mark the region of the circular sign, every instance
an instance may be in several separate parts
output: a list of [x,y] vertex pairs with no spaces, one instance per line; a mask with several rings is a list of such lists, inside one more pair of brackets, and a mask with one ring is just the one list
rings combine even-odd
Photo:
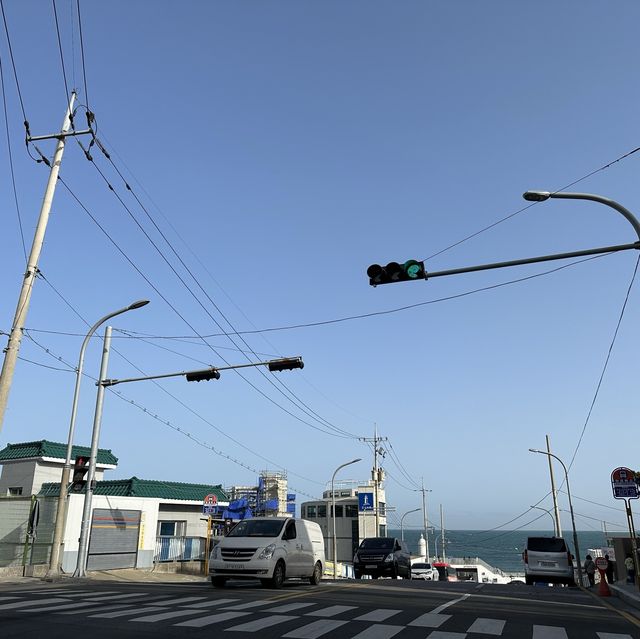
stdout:
[[217,496],[214,494],[208,494],[204,499],[204,504],[209,505],[216,505],[217,503]]
[[596,567],[600,570],[606,571],[608,564],[609,563],[607,559],[603,557],[599,557],[595,559],[595,561]]

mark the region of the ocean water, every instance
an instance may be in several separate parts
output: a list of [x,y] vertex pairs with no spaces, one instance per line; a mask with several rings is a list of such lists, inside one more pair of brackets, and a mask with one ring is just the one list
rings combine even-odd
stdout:
[[[522,554],[526,538],[530,536],[550,536],[550,531],[529,531],[523,530],[505,531],[445,530],[445,548],[447,557],[478,557],[491,565],[509,573],[524,571]],[[577,531],[581,559],[583,563],[588,549],[601,548],[606,545],[604,533],[600,531]],[[419,541],[422,531],[413,529],[404,529],[404,538],[413,554],[419,554]],[[429,555],[442,557],[442,546],[439,531],[429,533]],[[573,531],[563,531],[563,538],[574,553]],[[389,529],[389,535],[400,537],[400,530]]]

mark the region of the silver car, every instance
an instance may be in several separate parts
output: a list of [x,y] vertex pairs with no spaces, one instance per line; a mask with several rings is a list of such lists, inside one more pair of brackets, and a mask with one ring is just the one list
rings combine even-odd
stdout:
[[411,570],[411,579],[420,579],[432,581],[439,581],[439,571],[430,563],[420,562],[412,563]]
[[525,582],[530,585],[536,582],[547,583],[561,583],[575,587],[575,582],[573,562],[573,557],[563,538],[559,537],[528,537],[523,554],[525,569]]

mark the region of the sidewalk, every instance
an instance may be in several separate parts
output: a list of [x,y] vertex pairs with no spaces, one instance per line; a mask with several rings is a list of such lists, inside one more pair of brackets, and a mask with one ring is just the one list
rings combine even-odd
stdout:
[[[118,569],[105,571],[89,571],[87,577],[74,581],[102,581],[144,583],[204,583],[209,580],[205,576],[185,573],[176,573],[137,569]],[[43,577],[26,577],[15,575],[0,575],[0,585],[9,584],[28,586],[40,584],[44,581]],[[73,580],[72,576],[64,574],[57,578],[56,582],[69,582]]]
[[[619,581],[608,585],[612,595],[618,598],[636,609],[640,610],[640,592],[636,586],[632,584],[628,584],[623,581]],[[596,587],[596,593],[597,591],[597,585]]]

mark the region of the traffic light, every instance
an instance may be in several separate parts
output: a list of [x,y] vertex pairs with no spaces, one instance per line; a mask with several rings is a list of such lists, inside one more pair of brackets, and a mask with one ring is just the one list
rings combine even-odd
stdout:
[[391,283],[417,280],[420,279],[427,279],[427,274],[424,267],[424,262],[413,260],[409,260],[402,264],[394,262],[389,263],[385,266],[374,264],[368,267],[367,274],[370,280],[370,285],[374,286]]
[[90,456],[77,456],[75,460],[74,469],[70,491],[73,492],[81,492],[84,488],[86,484],[85,476],[89,470]]
[[186,373],[186,380],[189,382],[199,382],[205,380],[209,380],[214,379],[218,380],[220,377],[220,372],[214,368],[213,368],[203,370],[193,371]]
[[286,358],[279,360],[274,360],[268,363],[269,371],[274,372],[285,371],[283,370],[301,369],[304,367],[304,363],[301,357],[295,358]]

